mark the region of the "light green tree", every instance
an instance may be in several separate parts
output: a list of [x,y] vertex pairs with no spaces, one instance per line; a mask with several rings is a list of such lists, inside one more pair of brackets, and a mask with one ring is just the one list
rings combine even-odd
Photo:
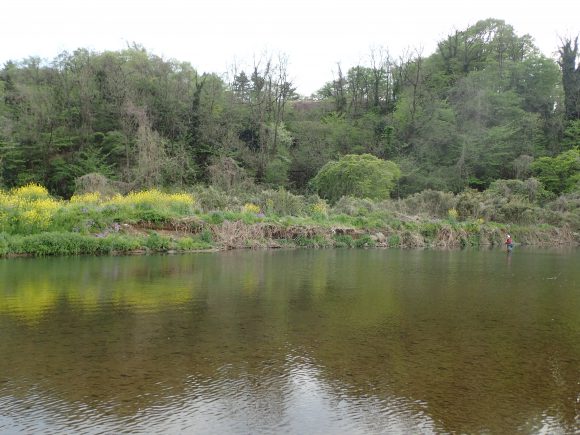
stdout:
[[580,150],[577,148],[562,153],[553,158],[549,157],[542,157],[533,162],[531,166],[534,175],[542,182],[546,189],[556,194],[570,192],[580,187]]
[[385,199],[389,197],[390,193],[401,174],[399,167],[394,162],[380,159],[369,154],[355,155],[344,155],[337,161],[332,161],[325,164],[311,182],[319,194],[319,195],[333,202],[337,201],[343,196],[350,196],[375,199]]

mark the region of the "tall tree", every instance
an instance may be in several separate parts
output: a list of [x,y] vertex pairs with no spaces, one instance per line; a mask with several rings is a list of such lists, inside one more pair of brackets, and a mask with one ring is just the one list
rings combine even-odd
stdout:
[[562,78],[565,101],[565,114],[567,120],[575,120],[580,119],[580,64],[577,65],[578,53],[578,36],[573,40],[569,38],[562,41],[562,45],[559,50],[560,56],[559,64],[562,70]]

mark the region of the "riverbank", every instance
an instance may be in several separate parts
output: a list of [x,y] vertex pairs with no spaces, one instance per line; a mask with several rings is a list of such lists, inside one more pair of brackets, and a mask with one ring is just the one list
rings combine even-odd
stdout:
[[[580,245],[580,232],[575,224],[576,214],[540,211],[549,218],[529,222],[529,208],[520,213],[526,220],[511,213],[520,223],[494,222],[475,214],[466,215],[466,206],[455,197],[439,192],[425,192],[399,202],[374,203],[370,201],[345,198],[332,207],[318,197],[305,198],[282,191],[263,191],[241,204],[241,199],[208,189],[192,193],[165,193],[155,190],[105,197],[95,193],[74,196],[68,201],[54,199],[42,186],[30,185],[6,193],[0,192],[0,256],[99,255],[115,255],[142,253],[294,247],[357,248],[375,247],[388,248],[453,248],[487,246],[502,246],[508,231],[518,244],[541,246]],[[507,203],[507,207],[514,207],[513,203]]]
[[[244,249],[285,248],[422,248],[441,249],[488,246],[502,246],[508,229],[503,225],[493,224],[434,222],[401,222],[397,227],[369,228],[357,228],[344,226],[286,225],[266,221],[247,223],[240,220],[228,220],[218,224],[211,224],[195,218],[185,218],[156,225],[148,221],[137,224],[120,223],[97,234],[83,234],[71,232],[45,232],[27,235],[16,235],[0,234],[0,257],[27,256],[94,255],[114,255]],[[508,230],[518,244],[540,246],[579,245],[579,236],[566,228],[559,228],[542,225],[530,226],[512,226]]]

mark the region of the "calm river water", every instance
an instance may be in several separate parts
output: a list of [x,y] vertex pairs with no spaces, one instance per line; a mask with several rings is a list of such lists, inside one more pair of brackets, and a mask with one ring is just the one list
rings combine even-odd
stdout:
[[168,256],[24,259],[0,260],[0,433],[238,433],[349,434],[406,433],[577,433],[580,429],[580,250],[537,250],[521,248],[509,256],[500,251],[339,250],[241,251]]

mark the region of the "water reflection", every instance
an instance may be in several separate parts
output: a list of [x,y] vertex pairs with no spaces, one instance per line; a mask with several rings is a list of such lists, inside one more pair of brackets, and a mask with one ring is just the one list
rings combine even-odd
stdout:
[[14,260],[0,262],[0,432],[107,432],[194,431],[198,433],[267,433],[492,432],[539,431],[573,433],[579,426],[580,308],[578,252],[517,250],[506,269],[505,254],[498,251],[296,251],[278,252],[239,252],[180,256]]

